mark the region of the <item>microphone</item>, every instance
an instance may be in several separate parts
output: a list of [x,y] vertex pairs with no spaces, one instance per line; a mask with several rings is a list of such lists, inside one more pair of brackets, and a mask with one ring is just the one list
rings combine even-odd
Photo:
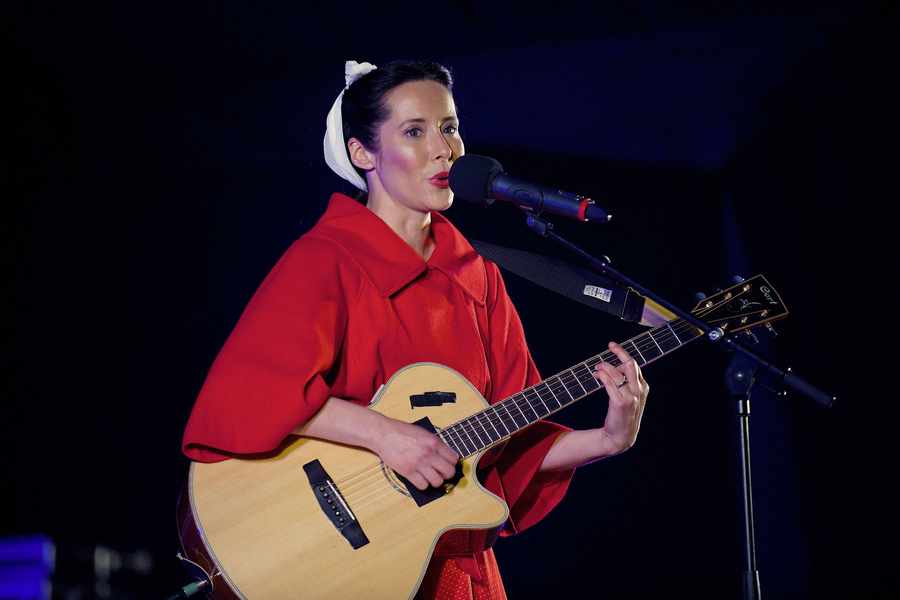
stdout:
[[498,200],[515,204],[524,210],[538,215],[544,212],[552,213],[582,221],[608,222],[612,217],[590,199],[576,194],[538,185],[507,175],[498,161],[489,157],[467,154],[454,161],[449,172],[449,186],[456,196],[467,202],[487,206]]

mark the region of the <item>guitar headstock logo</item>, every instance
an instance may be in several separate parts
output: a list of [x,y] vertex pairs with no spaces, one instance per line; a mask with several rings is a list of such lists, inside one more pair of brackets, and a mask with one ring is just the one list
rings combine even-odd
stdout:
[[764,296],[768,302],[772,305],[779,305],[780,303],[772,297],[772,291],[769,287],[765,286],[760,286],[759,290]]

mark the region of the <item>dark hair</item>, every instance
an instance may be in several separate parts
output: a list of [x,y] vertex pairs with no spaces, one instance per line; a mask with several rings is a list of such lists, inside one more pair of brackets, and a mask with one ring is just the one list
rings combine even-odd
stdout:
[[[345,143],[355,136],[368,150],[378,151],[378,130],[381,124],[389,118],[389,111],[384,99],[387,93],[399,85],[414,81],[434,81],[443,85],[452,92],[452,75],[447,68],[435,62],[425,61],[397,60],[381,66],[353,82],[345,92],[342,102],[342,118]],[[354,165],[358,173],[365,179],[365,172]]]

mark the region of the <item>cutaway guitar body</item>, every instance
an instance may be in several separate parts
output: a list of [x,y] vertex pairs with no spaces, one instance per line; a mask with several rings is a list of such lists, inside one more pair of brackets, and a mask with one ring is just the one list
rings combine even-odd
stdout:
[[[307,438],[298,438],[273,458],[191,464],[187,502],[183,503],[182,534],[188,556],[211,570],[216,598],[284,599],[385,598],[412,598],[420,584],[438,537],[446,530],[458,528],[486,529],[500,526],[509,514],[505,502],[482,487],[473,474],[483,451],[462,460],[462,478],[448,490],[437,490],[438,498],[419,506],[405,485],[377,456],[365,450]],[[487,403],[466,379],[451,369],[437,364],[417,363],[398,371],[380,391],[371,408],[393,418],[413,423],[426,417],[438,430],[487,408]],[[456,399],[436,406],[412,406],[411,397],[430,391],[451,392]],[[317,460],[335,489],[327,485],[313,486],[304,467]],[[356,549],[337,527],[353,527],[353,518],[367,541]],[[325,500],[323,510],[321,486],[336,508]]]

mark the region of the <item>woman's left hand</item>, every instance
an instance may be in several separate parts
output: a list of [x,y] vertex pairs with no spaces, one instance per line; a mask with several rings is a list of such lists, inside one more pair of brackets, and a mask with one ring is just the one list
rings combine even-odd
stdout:
[[649,386],[644,379],[639,366],[623,348],[614,342],[609,342],[609,348],[618,358],[620,363],[617,367],[607,363],[599,363],[595,369],[594,375],[604,386],[609,396],[609,405],[603,428],[598,431],[603,437],[603,446],[610,455],[620,453],[632,447],[636,439],[649,390]]

